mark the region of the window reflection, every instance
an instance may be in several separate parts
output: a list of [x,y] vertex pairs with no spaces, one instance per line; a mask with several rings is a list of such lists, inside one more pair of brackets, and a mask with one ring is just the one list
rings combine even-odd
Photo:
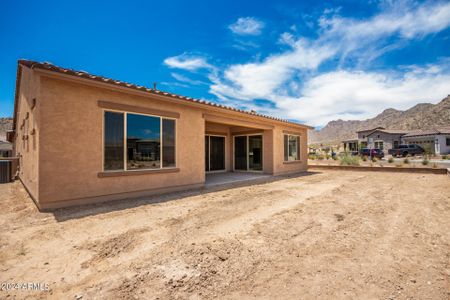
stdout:
[[154,117],[127,113],[127,169],[131,170],[136,169],[155,169],[160,168],[160,147],[161,141],[160,136],[161,130],[160,117]]

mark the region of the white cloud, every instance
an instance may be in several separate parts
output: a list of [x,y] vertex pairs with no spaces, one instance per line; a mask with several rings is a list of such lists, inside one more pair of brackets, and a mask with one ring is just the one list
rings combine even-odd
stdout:
[[171,76],[175,78],[177,80],[181,82],[187,83],[193,85],[207,85],[208,83],[198,80],[194,80],[188,77],[181,74],[175,73],[171,73]]
[[[211,83],[209,91],[225,103],[272,114],[280,117],[299,120],[315,126],[325,125],[329,121],[335,119],[361,119],[373,117],[385,108],[405,109],[420,101],[435,102],[445,97],[450,91],[450,60],[441,61],[441,65],[413,66],[399,70],[393,69],[382,72],[364,71],[364,67],[382,54],[401,47],[411,39],[421,39],[426,35],[436,33],[450,26],[450,3],[429,2],[418,6],[410,3],[391,6],[371,18],[362,20],[341,17],[335,14],[340,10],[329,10],[319,20],[320,27],[317,38],[311,39],[296,36],[292,33],[283,33],[277,42],[289,47],[287,50],[271,54],[265,58],[239,64],[230,65],[220,72],[216,69],[208,76]],[[248,18],[242,18],[229,27],[234,32],[260,32],[257,26],[243,26],[240,30],[238,24],[244,24]],[[322,63],[333,60],[340,62],[336,68],[320,74],[318,68]],[[269,101],[274,105],[262,108],[255,105],[254,99],[263,99]],[[351,68],[347,67],[346,62],[349,58],[356,62]],[[207,64],[206,59],[199,64]]]
[[[334,57],[343,62],[349,57],[368,63],[381,54],[401,46],[394,43],[387,44],[386,38],[395,35],[402,39],[422,38],[425,34],[435,33],[450,26],[450,3],[445,4],[429,4],[414,8],[404,7],[385,11],[367,20],[348,19],[336,16],[323,16],[320,21],[321,31],[317,39],[311,40],[295,37],[290,33],[283,33],[278,42],[292,47],[284,52],[270,55],[261,61],[228,66],[219,76],[211,76],[210,92],[222,100],[237,99],[245,102],[241,105],[247,105],[254,99],[266,99],[274,102],[276,106],[272,113],[282,116],[309,122],[314,125],[323,125],[328,121],[338,118],[348,119],[363,118],[378,112],[383,107],[395,106],[399,100],[397,108],[406,107],[423,96],[422,101],[443,98],[449,91],[444,91],[443,84],[449,84],[448,77],[442,76],[441,71],[430,75],[430,69],[425,73],[421,71],[421,78],[415,77],[413,70],[401,78],[396,80],[384,74],[348,71],[337,71],[319,75],[315,74],[319,65]],[[363,105],[366,100],[377,103],[377,108]],[[342,93],[342,99],[349,99],[349,103],[339,99],[339,93]],[[355,109],[348,109],[353,105]]]
[[241,17],[234,23],[229,26],[229,29],[234,33],[240,35],[260,35],[262,30],[264,26],[263,22],[252,17]]
[[205,58],[199,56],[195,56],[184,53],[182,54],[177,56],[169,57],[164,60],[164,63],[168,66],[172,68],[184,69],[185,70],[193,71],[204,68],[205,69],[212,69],[212,67],[207,61]]
[[273,95],[271,100],[278,104],[274,112],[289,118],[298,119],[315,126],[323,125],[334,119],[365,119],[373,117],[386,108],[406,109],[420,102],[437,102],[449,94],[450,80],[450,73],[433,65],[423,69],[415,67],[402,75],[371,72],[353,71],[335,71],[315,76],[306,82],[299,97],[288,97]]

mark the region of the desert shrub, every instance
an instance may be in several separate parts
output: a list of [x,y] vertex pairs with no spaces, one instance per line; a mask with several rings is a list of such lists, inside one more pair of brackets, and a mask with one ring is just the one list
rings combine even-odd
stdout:
[[367,156],[363,156],[362,159],[365,163],[367,160]]
[[422,165],[424,165],[424,166],[429,164],[429,160],[426,158],[425,157],[422,161]]
[[329,154],[326,154],[325,157],[328,161],[331,157]]
[[444,155],[443,154],[442,159],[445,160],[449,159],[449,156],[448,155]]
[[315,154],[309,154],[308,157],[310,160],[314,160],[316,158]]
[[433,163],[432,166],[432,168],[436,168],[434,169],[438,168],[438,167],[437,163]]
[[319,154],[318,156],[317,154],[317,159],[319,160],[323,160],[324,159],[324,155],[323,154]]
[[347,166],[359,166],[360,164],[360,158],[357,156],[347,155],[345,155],[341,158],[340,165]]
[[373,162],[377,162],[379,160],[375,157],[372,157],[371,161]]
[[334,156],[332,156],[332,158],[333,160],[337,160],[338,159],[336,155]]
[[388,163],[393,163],[394,161],[393,157],[391,157],[388,159]]
[[407,158],[406,157],[403,161],[403,163],[408,164],[410,163],[410,160]]

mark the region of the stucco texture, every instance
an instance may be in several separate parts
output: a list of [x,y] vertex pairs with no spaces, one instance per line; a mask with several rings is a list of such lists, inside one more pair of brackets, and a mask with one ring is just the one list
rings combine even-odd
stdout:
[[[307,170],[307,130],[296,126],[280,125],[281,122],[263,120],[259,117],[233,112],[224,112],[206,107],[189,105],[156,95],[145,95],[125,89],[117,89],[95,84],[87,84],[62,77],[39,73],[24,67],[20,87],[17,122],[21,122],[28,109],[30,97],[37,97],[37,105],[30,114],[29,121],[35,132],[25,145],[19,136],[24,133],[19,129],[15,147],[21,153],[21,179],[40,208],[50,208],[144,195],[165,191],[202,186],[205,181],[205,134],[225,133],[226,138],[226,171],[233,171],[233,135],[251,131],[263,134],[263,172],[276,175],[303,171]],[[176,113],[180,116],[176,120],[176,168],[169,173],[163,172],[138,172],[125,176],[101,176],[103,169],[103,108],[99,105],[99,101]],[[293,163],[284,163],[283,130],[289,130],[301,135],[301,161]]]

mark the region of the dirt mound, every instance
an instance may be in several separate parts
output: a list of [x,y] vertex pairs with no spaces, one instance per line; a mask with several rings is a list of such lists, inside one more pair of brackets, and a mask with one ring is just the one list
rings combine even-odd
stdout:
[[88,243],[80,248],[87,250],[95,252],[95,255],[90,259],[82,264],[82,268],[88,268],[91,264],[99,262],[107,258],[112,258],[125,253],[132,251],[136,246],[139,242],[139,235],[144,232],[149,231],[143,227],[139,229],[134,229],[118,235],[105,241],[100,240],[98,241]]

